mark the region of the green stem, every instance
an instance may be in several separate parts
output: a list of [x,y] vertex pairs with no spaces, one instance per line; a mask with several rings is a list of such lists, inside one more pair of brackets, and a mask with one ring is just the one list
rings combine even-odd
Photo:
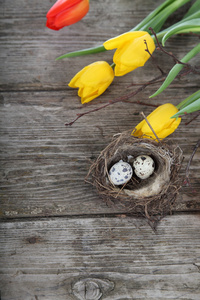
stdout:
[[[134,31],[141,30],[148,31],[149,26],[153,27],[154,23],[156,27],[154,31],[159,31],[159,29],[163,24],[169,15],[172,13],[184,4],[192,0],[167,0],[163,3],[147,16],[145,19],[132,29],[129,31]],[[80,56],[89,54],[93,54],[102,52],[107,51],[103,45],[104,44],[100,45],[101,46],[71,52],[67,53],[56,58],[56,60],[72,57]],[[163,37],[166,32],[166,31],[161,32],[163,33],[158,34],[159,36],[159,40]]]
[[113,62],[110,66],[113,68],[117,65]]
[[56,60],[62,59],[65,58],[80,56],[90,54],[98,53],[102,52],[107,51],[103,45],[99,45],[101,46],[90,48],[89,48],[77,51],[67,53],[56,58]]

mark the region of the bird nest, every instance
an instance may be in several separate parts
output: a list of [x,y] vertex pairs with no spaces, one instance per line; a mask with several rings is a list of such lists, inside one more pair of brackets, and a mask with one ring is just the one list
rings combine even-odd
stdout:
[[[157,220],[170,212],[174,203],[180,187],[180,180],[177,175],[181,167],[182,155],[182,151],[179,146],[175,145],[171,142],[159,142],[146,138],[141,139],[131,136],[131,131],[120,133],[102,152],[91,166],[88,175],[93,179],[89,182],[95,186],[99,194],[108,204],[111,203],[122,206],[126,209],[126,211],[138,216],[144,216],[150,220]],[[140,155],[148,155],[154,160],[155,166],[153,174],[148,179],[140,179],[134,173],[130,181],[123,185],[119,186],[114,185],[110,180],[109,171],[113,165],[122,160],[131,164],[135,158]]]

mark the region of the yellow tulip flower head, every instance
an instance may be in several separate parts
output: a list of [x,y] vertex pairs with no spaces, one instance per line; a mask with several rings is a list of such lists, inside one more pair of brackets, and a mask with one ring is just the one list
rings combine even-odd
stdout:
[[[107,50],[111,50],[117,48],[114,55],[113,60],[115,64],[115,76],[122,76],[130,72],[139,67],[143,66],[150,57],[150,54],[146,51],[147,47],[151,55],[155,49],[155,46],[153,38],[147,32],[143,31],[136,31],[134,32],[128,32],[116,37],[106,41],[103,45]],[[146,47],[145,41],[148,45]]]
[[132,133],[133,136],[138,137],[155,139],[156,140],[158,136],[158,138],[162,140],[163,139],[174,132],[179,125],[181,121],[181,118],[171,118],[174,114],[178,112],[178,110],[173,104],[167,103],[156,108],[152,113],[147,116],[147,119],[157,136],[157,137],[154,134],[146,121],[146,120],[141,121],[135,128]]
[[97,61],[85,67],[74,76],[68,85],[73,88],[79,88],[78,94],[81,98],[81,102],[82,104],[87,103],[89,102],[103,93],[108,87],[112,82],[114,78],[114,72],[112,68],[107,62],[103,61]]

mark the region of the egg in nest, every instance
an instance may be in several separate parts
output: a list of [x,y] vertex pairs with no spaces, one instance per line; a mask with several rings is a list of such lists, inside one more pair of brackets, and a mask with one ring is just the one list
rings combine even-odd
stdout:
[[139,155],[141,156],[137,156],[133,162],[134,171],[138,178],[139,177],[141,179],[146,179],[150,177],[153,173],[155,169],[155,165],[154,161],[150,156],[146,155]]
[[112,184],[113,183],[115,185],[122,185],[128,182],[131,178],[133,174],[133,170],[130,164],[121,160],[120,161],[114,164],[109,171],[109,178]]

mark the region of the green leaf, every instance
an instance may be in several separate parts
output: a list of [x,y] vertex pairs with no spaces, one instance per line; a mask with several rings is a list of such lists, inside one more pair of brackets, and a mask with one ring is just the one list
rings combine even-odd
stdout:
[[161,30],[158,34],[157,32],[157,37],[159,41],[160,41],[165,34],[169,31],[173,29],[175,27],[182,24],[187,21],[194,19],[196,19],[200,18],[200,10],[198,11],[197,11],[193,14],[184,19],[183,19],[180,21],[176,23],[162,31]]
[[198,99],[199,97],[200,99],[200,90],[198,90],[198,91],[188,97],[181,102],[176,106],[178,109],[182,109],[186,107],[188,105],[192,103]]
[[77,51],[67,53],[56,58],[56,60],[62,59],[64,58],[75,57],[85,55],[96,53],[103,52],[103,51],[107,51],[103,45],[100,46],[86,49],[85,49]]
[[142,30],[140,29],[145,27],[144,26],[150,22],[153,18],[161,12],[172,3],[175,1],[173,0],[167,0],[164,2],[153,11],[146,17],[137,25],[132,29],[130,30],[133,31]]
[[[177,63],[170,71],[168,74],[168,75],[163,83],[157,91],[152,95],[149,98],[156,96],[165,90],[176,77],[182,69],[185,66]],[[181,61],[181,62],[186,63],[200,52],[200,43],[192,49]]]
[[176,34],[182,33],[195,32],[200,32],[200,18],[196,19],[194,19],[192,20],[186,21],[176,26],[173,26],[173,28],[171,30],[167,31],[167,33],[163,36],[162,41],[162,45],[164,46],[167,39],[172,36]]
[[197,100],[192,103],[188,105],[182,109],[177,113],[170,118],[176,118],[182,115],[190,113],[197,111],[199,111],[200,109],[200,98],[197,99]]
[[[165,21],[168,16],[180,7],[191,0],[167,0],[159,6],[153,11],[141,22],[132,29],[130,31],[144,30],[149,31],[148,29],[151,25],[151,27],[155,26],[154,30],[158,31],[161,28]],[[95,47],[90,48],[77,51],[70,52],[62,55],[55,59],[57,60],[65,58],[74,57],[85,55],[98,53],[102,52],[107,51],[102,44],[101,46]]]
[[153,28],[155,32],[158,32],[161,28],[165,22],[168,17],[175,11],[180,7],[191,0],[168,0],[159,6],[151,13],[141,22],[132,29],[131,31],[142,30],[149,31],[148,28],[151,27]]
[[[187,18],[183,18],[182,20],[175,24],[176,26],[176,24],[180,24],[186,21],[188,21],[194,19],[200,18],[200,9],[198,10],[192,14],[190,14]],[[173,26],[174,25],[170,26],[173,27]]]
[[196,12],[200,10],[200,0],[196,0],[195,2],[191,7],[186,14],[183,19],[187,18],[188,17]]

